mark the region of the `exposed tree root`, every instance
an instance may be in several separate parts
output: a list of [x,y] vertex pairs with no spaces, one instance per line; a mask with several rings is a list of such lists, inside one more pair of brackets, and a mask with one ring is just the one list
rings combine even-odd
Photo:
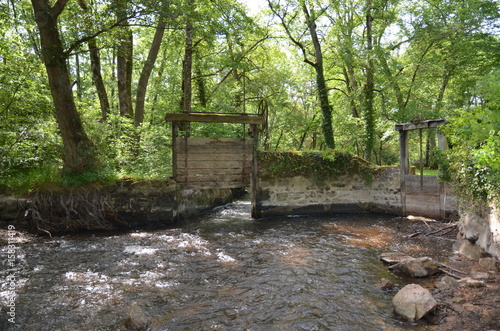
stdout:
[[94,188],[72,188],[48,192],[35,192],[31,198],[31,205],[30,214],[33,227],[39,231],[52,236],[52,233],[88,230],[109,230],[113,229],[118,220],[110,202],[110,194]]

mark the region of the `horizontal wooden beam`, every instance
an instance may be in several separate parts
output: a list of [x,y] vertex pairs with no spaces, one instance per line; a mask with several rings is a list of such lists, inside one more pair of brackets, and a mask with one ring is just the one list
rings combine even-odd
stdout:
[[413,123],[409,123],[397,124],[394,128],[398,131],[404,131],[420,129],[425,129],[438,127],[446,124],[448,122],[444,119],[439,119],[437,120],[431,120],[421,121]]
[[165,117],[166,121],[173,122],[193,122],[216,123],[223,123],[244,124],[263,125],[265,122],[265,118],[259,115],[243,114],[228,114],[206,113],[167,113]]

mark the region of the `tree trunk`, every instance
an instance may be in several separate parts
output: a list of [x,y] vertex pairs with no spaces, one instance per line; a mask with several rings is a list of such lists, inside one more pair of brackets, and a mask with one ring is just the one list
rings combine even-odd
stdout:
[[304,1],[302,10],[303,9],[314,48],[315,63],[307,62],[314,67],[316,74],[316,81],[318,90],[318,94],[322,116],[322,129],[326,146],[329,148],[335,148],[332,120],[332,109],[329,102],[328,91],[324,75],[323,62],[323,56],[314,18],[312,18]]
[[123,21],[125,26],[119,31],[117,55],[117,68],[118,90],[119,107],[121,116],[133,117],[132,96],[132,81],[133,59],[133,35],[128,23],[127,16],[126,3],[119,3],[116,12],[116,14],[119,20]]
[[[185,50],[183,63],[182,82],[182,110],[187,113],[191,112],[192,108],[192,73],[193,51],[193,25],[191,20],[191,16],[192,15],[188,14],[187,21],[185,29],[186,35],[185,46]],[[189,7],[193,9],[194,0],[189,0]]]
[[374,77],[373,48],[373,43],[372,26],[373,18],[371,14],[371,0],[367,0],[366,28],[367,48],[367,57],[368,55],[366,70],[366,76],[364,108],[365,126],[365,142],[366,160],[371,161],[375,143],[375,120],[373,104],[374,86]]
[[149,79],[155,63],[156,61],[163,37],[166,25],[166,21],[164,17],[160,13],[159,20],[147,59],[145,63],[139,79],[137,90],[136,99],[135,120],[134,122],[137,127],[142,124],[144,117],[144,109],[146,92]]
[[96,39],[92,39],[88,41],[90,57],[92,75],[92,79],[95,86],[100,103],[101,113],[101,120],[105,122],[110,111],[110,106],[109,101],[104,82],[101,72],[101,64],[99,51],[97,45]]
[[68,0],[59,0],[51,7],[49,0],[31,0],[36,22],[39,29],[41,46],[43,58],[47,73],[57,121],[60,130],[64,148],[63,158],[64,172],[67,174],[78,174],[88,170],[94,169],[96,165],[95,161],[94,146],[86,134],[79,115],[77,111],[71,87],[69,71],[67,65],[68,56],[64,51],[59,32],[57,20],[64,8]]

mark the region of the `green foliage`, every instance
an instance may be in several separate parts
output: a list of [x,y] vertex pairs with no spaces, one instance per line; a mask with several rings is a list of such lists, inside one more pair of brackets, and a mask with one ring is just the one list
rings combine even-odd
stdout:
[[[79,2],[68,2],[58,21],[67,54],[76,103],[86,131],[96,145],[96,170],[74,177],[61,177],[62,145],[40,52],[39,39],[30,2],[23,0],[0,1],[0,178],[0,186],[30,188],[46,181],[69,185],[123,177],[168,179],[171,175],[171,132],[163,119],[165,113],[178,111],[182,93],[181,80],[185,37],[183,33],[188,12],[194,23],[193,90],[193,111],[257,113],[259,104],[268,104],[269,128],[259,139],[264,150],[320,150],[326,148],[321,129],[322,119],[314,70],[303,62],[303,55],[287,42],[283,30],[268,12],[262,12],[259,19],[249,18],[236,0],[209,1],[200,0],[188,11],[189,0],[168,1],[169,7],[160,9],[161,1],[129,1],[131,31],[134,37],[133,82],[137,82],[150,48],[160,10],[165,10],[168,26],[147,88],[144,123],[137,128],[129,118],[119,116],[116,74],[117,35],[120,29],[111,26],[116,23],[116,9],[123,1],[86,2],[88,9],[83,9]],[[498,135],[500,43],[493,27],[498,20],[497,4],[492,0],[403,2],[394,0],[373,3],[373,51],[368,53],[366,35],[366,1],[310,1],[311,14],[322,16],[317,21],[322,47],[326,82],[331,103],[336,146],[362,157],[367,155],[365,144],[368,115],[364,106],[368,59],[374,60],[373,124],[368,122],[373,140],[373,160],[378,164],[395,164],[399,161],[398,136],[393,125],[414,119],[451,118],[448,135],[455,146],[442,163],[470,194],[485,197],[497,192],[500,139]],[[272,171],[286,174],[316,172],[319,178],[341,174],[349,160],[335,152],[294,152],[275,155],[276,164],[269,164]],[[93,79],[86,37],[96,33],[101,63],[101,72],[110,103],[110,115],[102,122],[100,105]],[[242,137],[246,130],[240,125],[192,124],[192,136],[223,137]],[[299,37],[307,32],[302,20],[292,20],[291,33]],[[281,2],[282,10],[297,8],[298,1]],[[418,160],[417,148],[410,148],[411,160]],[[298,154],[312,169],[299,165]],[[418,146],[418,138],[410,137],[411,147]],[[137,86],[133,83],[132,99]],[[309,47],[311,39],[303,42]]]
[[498,71],[484,77],[480,82],[478,90],[485,99],[483,106],[477,106],[468,110],[459,110],[444,129],[453,147],[448,152],[446,161],[441,160],[441,167],[444,173],[443,179],[452,182],[462,196],[481,201],[489,201],[498,198],[500,193],[500,85],[496,79],[499,75]]

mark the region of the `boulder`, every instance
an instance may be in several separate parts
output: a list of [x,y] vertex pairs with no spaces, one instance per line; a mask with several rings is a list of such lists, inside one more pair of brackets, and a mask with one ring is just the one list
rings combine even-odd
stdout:
[[390,269],[396,272],[412,277],[425,277],[430,276],[436,274],[440,272],[438,265],[432,258],[426,257],[422,257],[420,258],[414,258],[403,261],[395,265],[390,267]]
[[436,307],[437,303],[436,301],[428,290],[416,284],[409,284],[400,290],[393,299],[394,311],[396,315],[406,320],[411,322],[419,320]]
[[140,306],[137,303],[133,302],[129,309],[127,318],[125,322],[125,326],[126,326],[128,330],[141,331],[148,330],[151,324],[151,318],[147,312]]
[[475,261],[479,261],[479,259],[483,256],[484,252],[482,248],[480,246],[473,243],[469,240],[464,238],[459,234],[457,237],[457,241],[455,245],[456,246],[459,253],[469,259]]

